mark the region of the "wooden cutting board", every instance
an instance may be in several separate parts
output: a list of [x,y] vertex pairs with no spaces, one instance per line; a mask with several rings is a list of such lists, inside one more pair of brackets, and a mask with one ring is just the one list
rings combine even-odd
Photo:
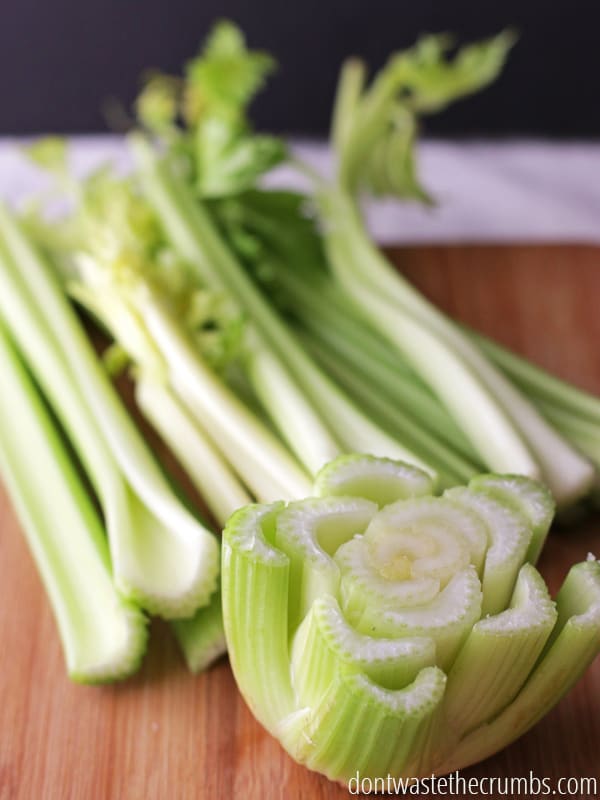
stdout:
[[[52,615],[6,495],[0,490],[0,794],[1,800],[185,800],[195,798],[340,798],[349,796],[343,789],[295,764],[253,719],[237,692],[225,658],[203,676],[188,675],[165,625],[153,624],[150,649],[139,675],[122,684],[105,687],[76,686],[67,681]],[[397,250],[392,253],[403,271],[437,303],[454,315],[523,353],[558,374],[600,395],[600,250],[587,247],[467,246]],[[556,781],[561,777],[600,777],[600,659],[578,685],[542,723],[504,752],[465,772],[465,776],[528,776],[530,772]],[[572,562],[583,559],[590,550],[600,555],[600,519],[596,516],[553,532],[540,565],[554,592]]]

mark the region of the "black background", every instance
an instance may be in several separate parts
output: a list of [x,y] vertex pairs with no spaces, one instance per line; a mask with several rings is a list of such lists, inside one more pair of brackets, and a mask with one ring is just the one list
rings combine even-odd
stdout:
[[107,130],[106,101],[113,98],[127,106],[135,95],[141,71],[151,66],[177,72],[216,18],[229,17],[242,25],[252,46],[269,49],[282,64],[266,95],[257,102],[254,115],[259,125],[269,129],[312,135],[326,132],[338,65],[346,54],[364,55],[372,66],[380,64],[391,50],[409,45],[420,32],[453,31],[465,40],[490,35],[509,25],[517,27],[521,36],[503,76],[494,87],[427,122],[429,134],[525,134],[570,137],[600,136],[600,2],[596,0],[364,0],[168,0],[0,0],[0,133],[71,132]]

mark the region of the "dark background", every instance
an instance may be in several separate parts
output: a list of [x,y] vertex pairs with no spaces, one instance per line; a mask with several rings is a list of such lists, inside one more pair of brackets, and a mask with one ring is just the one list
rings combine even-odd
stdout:
[[99,0],[0,0],[0,134],[31,133],[44,131],[75,132],[107,130],[106,103],[110,98],[129,106],[139,84],[139,75],[145,68],[154,67],[175,71],[194,51],[214,19],[228,16],[242,25],[252,46],[269,49],[282,64],[267,92],[255,105],[255,118],[260,127],[315,136],[326,132],[338,65],[345,55],[356,53],[365,56],[373,67],[379,65],[391,50],[410,45],[420,32],[454,31],[464,40],[490,35],[511,24],[522,34],[503,76],[491,89],[426,122],[429,135],[523,134],[568,137],[600,136],[600,2],[594,0],[365,0]]

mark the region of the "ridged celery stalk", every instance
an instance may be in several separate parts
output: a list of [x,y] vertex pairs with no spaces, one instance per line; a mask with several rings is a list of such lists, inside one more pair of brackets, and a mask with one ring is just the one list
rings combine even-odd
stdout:
[[467,486],[453,488],[436,497],[428,474],[401,462],[356,455],[339,457],[319,473],[312,498],[289,503],[247,506],[234,514],[224,530],[222,572],[224,622],[231,663],[239,686],[254,714],[295,759],[337,781],[347,780],[358,771],[364,776],[423,777],[461,768],[500,749],[535,723],[567,690],[600,650],[600,563],[592,559],[573,567],[554,603],[532,561],[536,559],[553,517],[554,503],[548,491],[530,478],[492,474],[476,476]]
[[0,472],[13,502],[52,605],[62,642],[68,673],[73,680],[84,682],[102,682],[126,677],[137,669],[146,647],[146,623],[144,614],[136,605],[120,596],[114,584],[105,532],[97,512],[56,426],[21,359],[0,321],[0,372],[2,376],[2,389],[0,393]]

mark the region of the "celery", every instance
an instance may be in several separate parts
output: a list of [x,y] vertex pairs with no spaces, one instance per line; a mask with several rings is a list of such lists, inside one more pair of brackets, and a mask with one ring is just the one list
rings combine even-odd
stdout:
[[[291,398],[285,406],[280,406],[281,380],[271,381],[263,387],[273,404],[268,410],[276,424],[285,425],[279,429],[284,433],[289,433],[288,409],[293,396],[294,418],[305,419],[304,425],[298,425],[294,448],[300,453],[306,446],[306,440],[310,439],[321,458],[311,461],[309,467],[313,473],[337,450],[358,451],[404,458],[427,468],[426,464],[378,426],[313,362],[281,319],[254,285],[220,235],[207,210],[195,199],[190,189],[168,161],[154,153],[146,141],[137,138],[132,140],[143,187],[163,224],[167,235],[179,258],[193,267],[199,278],[214,291],[226,290],[255,324],[257,347],[272,351],[272,360],[280,376],[288,374],[291,380],[286,380],[286,394]],[[264,372],[260,378],[268,378]]]
[[[134,604],[120,596],[114,586],[107,544],[100,519],[57,428],[0,322],[0,367],[2,374],[2,390],[0,394],[0,470],[15,507],[53,608],[63,646],[68,671],[73,681],[100,682],[125,677],[136,670],[145,650],[146,634],[144,615]],[[34,475],[31,460],[33,455],[35,459]]]
[[26,355],[77,449],[103,505],[117,587],[126,596],[133,597],[149,610],[167,617],[189,616],[201,605],[207,603],[216,581],[218,546],[215,537],[193,519],[174,496],[163,475],[104,373],[75,315],[46,264],[8,213],[0,208],[0,226],[6,250],[0,252],[1,314]]
[[600,565],[593,559],[572,569],[554,604],[538,571],[525,561],[537,552],[550,523],[553,503],[546,489],[528,478],[489,474],[433,497],[431,478],[415,467],[386,459],[344,455],[327,465],[316,479],[315,497],[287,504],[245,507],[232,516],[224,531],[222,570],[224,626],[236,682],[254,714],[295,759],[334,780],[346,781],[359,770],[363,776],[423,777],[459,769],[502,748],[539,719],[573,683],[600,650]]
[[438,395],[465,432],[482,459],[490,468],[544,478],[561,505],[572,503],[590,490],[594,476],[593,467],[550,427],[527,399],[503,377],[453,324],[416,292],[385,260],[366,237],[353,203],[341,190],[335,190],[324,198],[322,213],[328,227],[326,237],[330,259],[337,276],[346,290],[363,309],[370,322],[397,347]]
[[[327,257],[336,282],[348,298],[354,314],[379,333],[400,355],[399,371],[404,373],[404,361],[427,384],[465,435],[477,456],[488,468],[539,477],[547,483],[561,506],[570,505],[589,492],[595,479],[594,468],[558,431],[551,427],[535,407],[494,365],[475,343],[404,280],[370,241],[359,212],[357,199],[363,191],[429,201],[418,181],[415,168],[414,149],[418,115],[438,110],[455,99],[476,90],[493,80],[502,66],[513,37],[508,33],[459,51],[453,59],[447,58],[448,42],[444,37],[425,37],[411,50],[394,55],[368,86],[364,66],[354,58],[342,69],[333,117],[332,140],[337,157],[336,179],[330,184],[314,176],[314,187]],[[308,302],[316,309],[319,303],[313,299]]]

